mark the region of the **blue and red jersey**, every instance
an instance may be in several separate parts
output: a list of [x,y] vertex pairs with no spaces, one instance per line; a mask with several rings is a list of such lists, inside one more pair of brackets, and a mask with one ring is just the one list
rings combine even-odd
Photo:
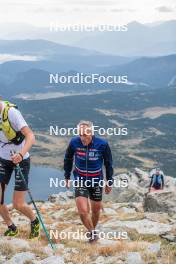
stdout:
[[93,179],[98,182],[103,179],[103,164],[105,167],[106,175],[106,179],[110,184],[113,183],[113,177],[112,156],[110,148],[107,141],[103,139],[99,138],[95,136],[92,137],[92,141],[88,146],[84,146],[79,136],[72,138],[66,151],[64,162],[65,178],[70,179],[71,174],[73,166],[73,160],[74,162],[74,169],[73,173],[76,180],[82,179],[83,180],[89,180],[89,181]]

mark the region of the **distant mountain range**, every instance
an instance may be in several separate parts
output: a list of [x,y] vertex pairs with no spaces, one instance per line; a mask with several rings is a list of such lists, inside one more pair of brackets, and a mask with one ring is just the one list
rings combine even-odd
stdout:
[[[61,44],[73,46],[105,53],[123,56],[161,56],[171,54],[176,52],[176,20],[173,20],[160,23],[144,24],[139,23],[135,21],[132,22],[127,25],[128,31],[121,32],[113,31],[107,31],[101,32],[97,29],[91,32],[79,31],[63,31],[51,32],[49,28],[44,28],[34,27],[30,25],[16,24],[12,25],[10,24],[6,25],[0,24],[0,33],[1,39],[43,39],[56,42]],[[14,45],[14,52],[16,48]],[[52,48],[54,49],[54,45]]]
[[170,55],[168,56],[164,56],[152,58],[150,57],[146,57],[140,58],[126,64],[117,66],[116,67],[114,66],[107,70],[109,75],[110,74],[114,74],[118,72],[120,74],[125,74],[127,75],[130,82],[139,83],[143,83],[149,86],[156,87],[162,87],[167,86],[172,84],[173,86],[176,75],[176,55]]
[[82,55],[97,54],[98,52],[86,50],[86,49],[79,48],[73,47],[67,45],[63,45],[53,42],[45,40],[39,39],[38,38],[34,40],[27,39],[23,40],[5,40],[1,39],[0,42],[0,53],[8,53],[13,54],[28,55],[47,56],[51,57],[53,55],[76,55]]
[[[72,60],[70,64],[65,62],[42,61],[34,62],[14,61],[5,63],[0,65],[0,93],[4,96],[14,96],[21,93],[34,93],[57,92],[81,91],[83,92],[87,90],[92,91],[106,89],[121,90],[128,91],[136,89],[140,90],[144,88],[158,88],[176,85],[176,55],[172,55],[153,58],[140,58],[120,65],[104,67],[98,67],[97,60],[97,55],[93,56],[90,58],[84,62],[86,63],[80,64],[81,56],[79,61]],[[58,73],[61,75],[73,75],[77,72],[82,72],[81,69],[85,73],[100,73],[103,75],[127,75],[131,85],[103,84],[96,83],[94,84],[49,84],[49,73]],[[99,56],[99,61],[106,59]],[[94,61],[95,65],[91,65]]]
[[[132,58],[123,57],[119,56],[107,55],[102,53],[84,49],[63,45],[56,43],[44,40],[0,40],[0,54],[5,55],[7,54],[12,55],[17,55],[21,56],[21,60],[15,61],[10,61],[6,63],[0,64],[0,72],[4,74],[10,73],[11,77],[13,78],[14,73],[26,71],[34,68],[54,72],[68,71],[72,70],[84,72],[90,72],[96,71],[101,72],[103,67],[106,67],[114,65],[118,65],[132,61]],[[27,56],[35,56],[37,61],[23,60],[23,56]]]
[[84,37],[76,43],[76,46],[92,49],[107,53],[116,54],[130,56],[157,56],[169,54],[176,52],[176,20],[172,21],[164,22],[158,25],[152,26],[141,24],[137,22],[133,22],[128,24],[128,32],[99,32],[95,35]]
[[[176,84],[176,44],[176,31],[176,20],[161,23],[156,25],[145,25],[135,22],[128,24],[128,32],[79,32],[80,37],[74,37],[73,46],[76,42],[83,43],[78,47],[65,45],[42,39],[6,40],[0,40],[0,54],[5,55],[32,56],[36,57],[36,61],[19,60],[15,61],[10,61],[0,64],[0,93],[4,96],[15,96],[22,93],[40,93],[62,91],[62,92],[79,91],[95,91],[103,89],[107,90],[111,89],[114,90],[123,89],[126,91],[147,88],[158,88],[172,86]],[[77,72],[84,73],[84,74],[97,73],[105,75],[127,75],[131,85],[119,86],[121,85],[99,84],[90,85],[84,84],[49,85],[49,73],[58,73],[61,75],[72,75]],[[37,34],[41,29],[28,26],[25,33],[29,31]],[[159,56],[151,56],[155,54],[153,47],[156,46],[158,50],[156,55],[173,53],[169,55]],[[108,55],[108,53],[122,54],[127,56]],[[65,34],[77,34],[78,32],[62,32]],[[13,32],[16,25],[9,29]],[[146,56],[139,56],[135,50],[139,51],[140,55]],[[166,52],[161,52],[162,46]],[[60,31],[56,33],[63,35]],[[0,25],[0,32],[3,30]],[[114,50],[119,49],[119,53]],[[22,29],[20,34],[23,35]],[[38,37],[42,36],[38,33]]]

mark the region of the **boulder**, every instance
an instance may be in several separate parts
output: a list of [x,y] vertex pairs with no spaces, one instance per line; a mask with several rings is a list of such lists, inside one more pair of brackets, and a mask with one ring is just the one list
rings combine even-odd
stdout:
[[40,261],[36,262],[36,264],[64,264],[64,260],[63,257],[57,256],[51,256],[47,258]]
[[10,245],[9,246],[16,248],[25,249],[26,251],[30,249],[30,245],[29,245],[28,241],[27,241],[23,239],[17,238],[1,237],[0,240],[0,246],[6,243]]
[[124,227],[130,229],[136,229],[136,231],[140,234],[149,234],[158,235],[163,234],[167,232],[171,231],[172,227],[171,225],[153,221],[146,219],[141,219],[143,220],[129,221],[130,220],[126,221],[115,220],[110,222],[104,223],[104,227],[106,228],[108,227],[112,228],[116,227],[117,231],[119,227]]
[[24,264],[28,262],[33,262],[31,261],[35,260],[35,255],[33,253],[29,252],[21,252],[23,253],[18,253],[13,256],[10,260],[5,263],[8,264]]
[[103,256],[99,256],[94,263],[97,264],[104,264],[105,262],[105,258]]
[[71,199],[75,198],[74,197],[73,193],[71,192],[59,192],[61,193],[50,195],[52,196],[49,196],[48,200],[53,203],[68,203],[70,200]]
[[140,253],[136,252],[129,252],[127,255],[127,259],[126,259],[128,264],[142,264],[143,263]]
[[[143,198],[146,191],[145,189],[139,186],[137,177],[133,174],[134,178],[134,180],[131,176],[131,178],[127,175],[122,174],[113,178],[116,180],[123,181],[122,179],[125,179],[125,175],[127,180],[128,177],[127,186],[128,187],[121,187],[123,186],[118,187],[114,187],[114,185],[112,191],[110,194],[104,194],[103,199],[106,202],[111,201],[120,203],[139,202],[143,202]],[[124,176],[123,177],[123,178],[120,177]]]
[[176,193],[174,192],[162,190],[163,191],[151,192],[149,193],[145,196],[144,201],[144,209],[145,211],[156,212],[165,212],[173,214],[176,213]]
[[148,252],[157,254],[160,250],[161,248],[161,242],[160,241],[149,245],[147,248],[147,250]]
[[173,234],[169,232],[160,236],[170,242],[176,243],[176,236]]
[[110,208],[103,208],[105,214],[110,215],[117,215],[117,213],[114,209]]

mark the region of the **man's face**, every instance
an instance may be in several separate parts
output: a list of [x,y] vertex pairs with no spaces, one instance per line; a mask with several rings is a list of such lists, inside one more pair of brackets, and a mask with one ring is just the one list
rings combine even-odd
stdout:
[[92,131],[91,127],[89,127],[86,125],[81,125],[79,128],[79,133],[81,140],[83,144],[83,145],[87,146],[91,143],[92,139]]

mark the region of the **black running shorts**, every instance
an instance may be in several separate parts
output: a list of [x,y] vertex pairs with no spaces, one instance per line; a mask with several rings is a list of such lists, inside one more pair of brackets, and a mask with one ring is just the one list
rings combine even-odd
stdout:
[[15,185],[14,190],[17,191],[26,191],[28,188],[28,178],[30,167],[30,158],[25,159],[21,162],[20,163],[20,167],[25,179],[26,183],[26,186],[25,184],[14,164],[12,161],[2,159],[1,157],[0,159],[0,184],[3,184],[8,185],[9,182],[11,178],[13,171],[15,171]]
[[89,198],[94,201],[102,201],[102,198],[103,188],[99,186],[90,187],[82,186],[78,186],[80,187],[75,187],[75,198],[82,196],[81,197]]

